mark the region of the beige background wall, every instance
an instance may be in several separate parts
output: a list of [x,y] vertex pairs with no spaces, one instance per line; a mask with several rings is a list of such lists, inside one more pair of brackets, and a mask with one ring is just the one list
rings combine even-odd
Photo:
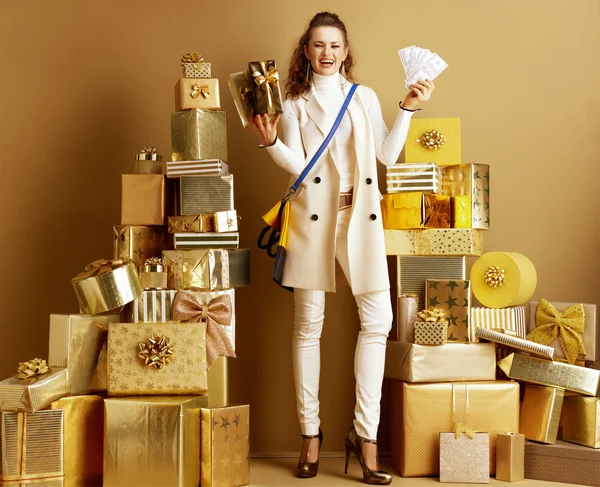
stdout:
[[[517,250],[531,257],[539,272],[537,297],[598,303],[599,169],[599,5],[597,0],[398,1],[208,2],[185,1],[2,2],[0,40],[2,71],[0,79],[0,196],[2,240],[0,371],[3,378],[13,373],[18,361],[47,355],[48,313],[78,310],[69,280],[90,260],[111,256],[111,226],[120,222],[120,173],[133,170],[133,155],[146,144],[155,144],[164,156],[170,153],[169,113],[174,110],[173,87],[180,73],[179,58],[186,51],[200,51],[213,65],[214,76],[220,78],[223,109],[228,111],[229,163],[236,180],[236,206],[242,217],[242,246],[252,248],[252,288],[238,292],[238,358],[232,367],[232,397],[252,404],[252,448],[254,452],[294,451],[299,446],[290,355],[292,296],[270,282],[271,261],[254,247],[261,225],[260,216],[284,191],[288,177],[257,146],[254,136],[241,128],[226,86],[227,74],[243,69],[248,60],[275,58],[285,74],[291,48],[312,15],[325,8],[339,13],[347,25],[356,58],[358,80],[377,91],[388,123],[394,120],[398,103],[405,95],[403,71],[395,50],[415,43],[440,53],[450,66],[436,82],[438,89],[419,117],[462,117],[463,159],[491,164],[493,230],[486,235],[485,250]],[[353,406],[352,359],[358,324],[353,298],[347,287],[340,287],[338,294],[328,296],[326,327],[323,337],[322,418],[327,450],[342,450],[342,438],[351,421]]]

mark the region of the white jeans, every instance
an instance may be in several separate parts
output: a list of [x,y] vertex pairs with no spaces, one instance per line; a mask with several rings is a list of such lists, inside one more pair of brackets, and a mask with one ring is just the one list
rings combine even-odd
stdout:
[[[368,439],[376,440],[380,414],[380,402],[385,360],[386,342],[393,319],[389,289],[361,294],[355,296],[361,325],[355,353],[354,370],[356,385],[356,400],[354,426],[358,435]],[[293,341],[293,361],[298,413],[303,435],[318,435],[320,423],[319,415],[320,339],[324,321],[325,295],[324,291],[294,289],[295,313]],[[351,209],[347,208],[338,213],[336,239],[336,257],[349,283],[350,281],[348,259],[347,238]]]

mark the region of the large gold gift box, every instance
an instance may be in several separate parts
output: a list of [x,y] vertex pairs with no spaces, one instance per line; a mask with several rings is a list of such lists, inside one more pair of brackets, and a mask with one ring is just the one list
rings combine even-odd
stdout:
[[524,480],[524,448],[525,440],[524,435],[512,433],[499,433],[497,436],[497,450],[496,473],[496,480],[511,482],[516,482]]
[[568,395],[564,397],[562,417],[561,415],[562,439],[565,441],[580,444],[588,447],[600,449],[600,399],[575,395]]
[[176,110],[186,110],[196,108],[210,110],[217,110],[221,108],[219,86],[219,80],[215,78],[186,78],[180,78],[175,87],[175,92]]
[[19,379],[17,375],[11,377],[0,382],[0,407],[4,410],[34,412],[38,411],[47,407],[54,401],[68,395],[70,391],[68,370],[64,368],[51,367],[47,373],[28,379]]
[[489,230],[490,226],[490,202],[489,165],[476,163],[447,166],[442,168],[442,194],[455,198],[454,205],[453,220],[457,222],[456,227]]
[[196,323],[111,323],[109,326],[107,356],[108,366],[108,384],[107,391],[110,396],[143,395],[181,395],[188,394],[203,395],[207,390],[206,334],[206,324]]
[[68,396],[52,403],[50,409],[63,411],[64,417],[64,487],[91,487],[102,486],[103,460],[104,397],[96,395]]
[[53,367],[65,367],[68,371],[70,394],[75,395],[106,390],[106,371],[103,367],[99,367],[99,355],[105,342],[108,328],[108,323],[121,321],[119,314],[97,316],[85,315],[73,315],[51,314],[50,319],[48,366]]
[[565,390],[552,387],[530,384],[526,384],[524,396],[521,409],[520,428],[520,433],[524,434],[526,439],[548,444],[552,444],[556,443],[563,404]]
[[466,406],[466,423],[471,430],[488,432],[490,445],[490,474],[494,476],[496,468],[496,437],[498,433],[519,432],[519,383],[512,381],[501,381],[412,384],[394,380],[391,385],[392,422],[391,429],[393,462],[402,477],[426,477],[439,475],[439,433],[452,431],[455,425],[455,411],[462,411],[460,418],[464,418]]
[[259,115],[266,114],[272,115],[278,113],[283,113],[283,103],[279,75],[276,66],[276,62],[272,60],[248,62],[248,73],[253,96],[254,112]]
[[384,235],[387,255],[454,256],[480,256],[483,252],[483,232],[479,230],[454,228],[446,229],[432,229],[404,230],[384,229]]
[[[405,163],[432,162],[442,166],[461,164],[461,135],[460,118],[442,118],[420,119],[412,119],[409,129],[405,145]],[[422,142],[428,139],[434,142],[433,150],[425,148]],[[443,137],[443,144],[434,144]]]
[[113,258],[117,259],[132,260],[136,269],[145,263],[146,259],[154,257],[160,258],[162,250],[173,249],[173,237],[167,233],[164,226],[113,226]]
[[385,229],[394,229],[398,230],[420,228],[450,228],[450,198],[445,196],[432,193],[420,192],[406,192],[404,193],[385,194],[381,203],[383,225]]
[[142,226],[149,225],[165,225],[166,209],[165,205],[167,201],[165,179],[164,175],[160,174],[122,174],[121,213],[121,225],[128,225]]
[[218,408],[201,408],[201,487],[235,487],[248,485],[250,481],[249,450],[249,429],[250,409],[249,405],[241,405]]
[[104,456],[104,487],[198,487],[200,480],[200,408],[208,406],[208,397],[181,396],[177,397],[165,396],[161,397],[111,398],[105,399]]
[[217,159],[227,162],[227,145],[226,112],[219,110],[205,110],[194,108],[189,110],[175,112],[171,114],[171,127],[172,161],[183,161],[209,159]]
[[448,322],[448,342],[470,342],[469,329],[470,305],[471,301],[470,281],[466,280],[454,280],[426,279],[426,307],[434,307],[442,310]]
[[386,354],[385,377],[414,383],[431,382],[440,382],[486,380],[496,380],[496,358],[494,344],[451,344],[440,346],[430,346],[388,341]]
[[46,410],[35,413],[0,411],[0,482],[5,482],[49,480],[63,477],[63,410]]

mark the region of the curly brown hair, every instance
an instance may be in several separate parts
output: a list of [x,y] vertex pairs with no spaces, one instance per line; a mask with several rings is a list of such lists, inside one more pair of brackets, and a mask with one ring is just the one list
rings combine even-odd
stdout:
[[308,46],[312,32],[316,28],[325,26],[338,28],[343,34],[345,46],[348,48],[348,53],[343,65],[345,70],[346,78],[353,83],[352,70],[354,62],[348,40],[347,31],[345,25],[340,19],[338,15],[330,12],[320,12],[313,17],[304,33],[300,38],[295,49],[291,57],[286,85],[287,97],[295,99],[307,92],[310,87],[310,81],[307,77],[307,71],[309,62],[304,53],[304,46]]

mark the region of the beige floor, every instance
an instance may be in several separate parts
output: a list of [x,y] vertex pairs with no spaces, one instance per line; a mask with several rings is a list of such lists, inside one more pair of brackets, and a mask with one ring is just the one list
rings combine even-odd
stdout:
[[[299,479],[294,477],[295,468],[297,460],[293,458],[251,458],[251,487],[330,487],[362,485],[362,478],[360,468],[355,458],[351,460],[348,474],[344,476],[344,458],[321,458],[318,477],[310,479]],[[389,459],[382,459],[382,466],[396,475],[391,485],[396,487],[425,486],[439,484],[438,479],[428,478],[400,478],[393,469],[389,467]],[[543,481],[527,480],[512,484],[491,479],[490,484],[500,486],[514,485],[520,487],[563,486],[575,484],[561,484]],[[454,486],[467,485],[471,487],[475,484],[447,484]]]

